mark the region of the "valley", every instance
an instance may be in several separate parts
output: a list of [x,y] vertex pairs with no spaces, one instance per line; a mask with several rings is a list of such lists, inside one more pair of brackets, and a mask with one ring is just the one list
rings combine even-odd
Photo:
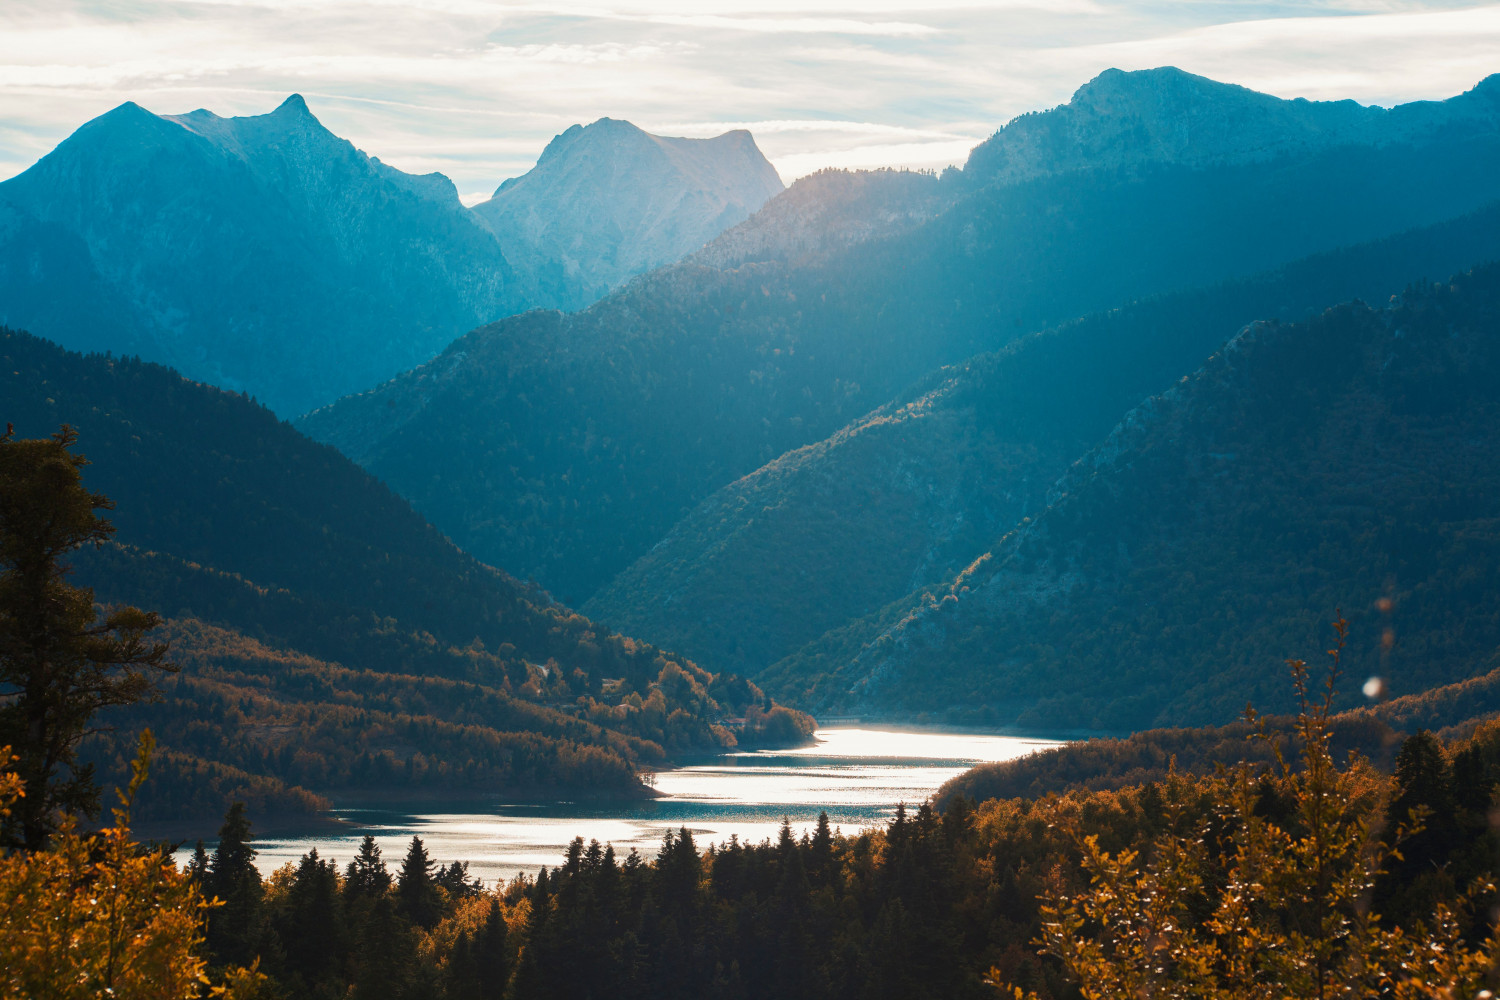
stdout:
[[[1288,995],[1451,996],[1500,983],[1492,908],[1500,754],[1500,74],[1450,97],[1390,105],[1280,97],[1169,67],[1098,72],[1060,105],[1015,116],[945,169],[826,169],[784,179],[743,121],[680,119],[682,138],[609,116],[565,128],[488,196],[390,165],[328,129],[298,93],[264,115],[158,114],[130,100],[87,122],[0,189],[0,747],[0,901],[39,898],[86,859],[173,927],[180,968],[236,997],[488,1000],[594,996],[1023,997]],[[826,123],[761,121],[775,142]],[[1405,991],[1420,964],[1439,992]]]

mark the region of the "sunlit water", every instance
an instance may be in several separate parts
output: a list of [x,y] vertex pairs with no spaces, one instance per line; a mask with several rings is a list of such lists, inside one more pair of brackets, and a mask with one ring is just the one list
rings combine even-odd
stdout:
[[559,864],[569,842],[577,836],[612,844],[621,859],[633,848],[653,858],[667,829],[688,828],[700,848],[734,837],[753,843],[775,836],[785,816],[799,833],[815,824],[819,811],[827,811],[831,822],[848,833],[887,821],[898,803],[919,804],[946,781],[977,763],[1012,759],[1055,745],[1056,741],[1002,736],[838,728],[815,732],[816,746],[791,750],[744,752],[715,757],[711,762],[658,771],[654,784],[662,798],[599,807],[565,802],[540,805],[498,804],[479,812],[471,801],[460,811],[432,807],[417,813],[383,809],[337,809],[347,827],[306,836],[256,840],[259,867],[267,873],[316,847],[320,856],[348,862],[365,834],[373,834],[394,869],[414,834],[421,837],[434,861],[467,860],[470,872],[488,883]]

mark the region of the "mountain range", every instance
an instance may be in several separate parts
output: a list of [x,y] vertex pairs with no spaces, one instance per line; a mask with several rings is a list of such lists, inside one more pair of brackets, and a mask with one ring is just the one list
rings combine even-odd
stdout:
[[[162,610],[183,666],[160,702],[116,715],[122,730],[149,723],[162,738],[176,796],[159,813],[210,812],[232,793],[290,809],[379,788],[641,791],[637,770],[682,753],[803,738],[812,721],[795,710],[1061,731],[1223,723],[1246,702],[1286,709],[1282,655],[1317,645],[1340,608],[1352,625],[1347,664],[1404,696],[1469,690],[1500,648],[1495,577],[1496,377],[1500,235],[1500,76],[1450,100],[1386,108],[1281,99],[1168,69],[1100,75],[1057,109],[1016,118],[947,172],[822,170],[785,188],[746,133],[670,140],[608,118],[558,136],[532,171],[468,210],[445,178],[400,173],[324,130],[298,97],[255,119],[154,115],[129,104],[86,126],[25,174],[0,185],[0,314],[59,344],[8,329],[0,335],[0,399],[22,435],[78,427],[91,485],[118,501],[119,543],[79,556],[76,572],[100,597]],[[122,766],[123,748],[98,744],[100,762]]]
[[1494,451],[1500,415],[1493,392],[1500,339],[1500,266],[1490,265],[1440,283],[1415,285],[1382,309],[1349,302],[1298,324],[1259,322],[1242,329],[1200,367],[1133,408],[1047,489],[1046,500],[941,586],[928,587],[816,642],[776,666],[762,681],[799,686],[803,704],[892,712],[974,705],[991,722],[1115,729],[1222,722],[1250,701],[1267,711],[1293,708],[1281,663],[1288,650],[1317,648],[1340,610],[1352,629],[1344,667],[1354,678],[1380,677],[1390,694],[1405,695],[1465,679],[1500,645],[1500,614],[1490,582],[1500,570]]
[[137,354],[224,388],[250,392],[287,418],[377,382],[429,358],[465,329],[527,308],[582,306],[636,271],[689,252],[749,214],[781,183],[744,131],[705,141],[663,139],[611,120],[571,130],[552,144],[534,171],[513,181],[476,212],[463,207],[452,183],[440,174],[411,176],[367,155],[325,128],[296,94],[267,115],[225,119],[206,110],[159,116],[129,102],[85,125],[30,169],[0,185],[0,321],[44,332],[66,346]]
[[[1093,168],[1071,165],[1012,182],[990,163],[1010,132],[1073,120],[1072,105],[1018,121],[975,150],[966,169],[932,176],[821,174],[798,182],[749,220],[681,264],[661,268],[577,314],[533,312],[472,331],[423,367],[307,415],[297,426],[348,454],[397,490],[467,551],[540,583],[568,604],[585,602],[660,541],[699,501],[790,450],[817,442],[896,396],[923,372],[1004,346],[1021,335],[1137,299],[1242,278],[1314,254],[1458,217],[1500,197],[1500,77],[1448,102],[1368,114],[1393,126],[1255,160],[1203,151],[1183,162],[1144,153],[1132,159],[1113,151],[1143,129],[1121,129]],[[1212,94],[1216,107],[1240,102],[1259,109],[1273,99],[1171,70],[1109,76],[1111,92],[1180,90],[1183,102]],[[811,241],[801,220],[820,191],[832,194],[835,235]]]
[[1019,521],[1042,511],[1051,485],[1134,405],[1193,369],[1253,319],[1302,320],[1346,299],[1383,302],[1416,277],[1453,274],[1475,261],[1500,259],[1500,204],[1448,222],[1298,261],[1269,273],[1219,286],[1144,300],[1019,339],[1004,349],[937,370],[897,397],[822,441],[794,450],[716,491],[691,511],[646,553],[582,606],[584,612],[631,634],[648,635],[712,668],[754,674],[847,623],[874,615],[888,603],[945,583]]

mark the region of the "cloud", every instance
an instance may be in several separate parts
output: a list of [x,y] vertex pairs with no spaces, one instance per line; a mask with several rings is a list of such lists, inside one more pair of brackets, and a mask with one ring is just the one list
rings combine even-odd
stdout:
[[[1163,37],[1054,50],[1051,54],[1071,62],[1138,68],[1168,64],[1211,76],[1228,64],[1239,68],[1233,82],[1279,94],[1338,100],[1353,94],[1389,103],[1420,98],[1449,96],[1476,83],[1481,76],[1500,71],[1500,7],[1488,6],[1454,11],[1406,11],[1358,16],[1276,18],[1215,25]],[[1399,75],[1392,72],[1393,64],[1401,66]]]
[[641,19],[651,23],[774,34],[806,34],[872,35],[895,37],[918,37],[940,33],[942,29],[925,24],[893,21],[870,22],[845,18],[813,17],[756,17],[697,14],[693,15],[655,15]]

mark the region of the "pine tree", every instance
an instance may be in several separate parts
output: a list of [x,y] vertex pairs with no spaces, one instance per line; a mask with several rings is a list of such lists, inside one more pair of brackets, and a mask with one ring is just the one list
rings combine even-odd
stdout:
[[83,545],[100,546],[115,533],[112,524],[96,512],[113,508],[113,501],[82,486],[83,456],[70,452],[77,434],[67,426],[49,439],[16,440],[10,427],[0,439],[0,746],[9,745],[27,792],[0,821],[0,843],[33,851],[42,849],[67,813],[97,813],[100,793],[90,766],[78,764],[76,751],[99,709],[133,703],[152,690],[148,671],[176,669],[166,661],[167,645],[148,641],[146,635],[160,624],[159,616],[128,607],[114,609],[101,621],[96,618],[93,591],[67,584],[64,556]]
[[414,924],[425,929],[433,927],[441,917],[441,901],[432,876],[433,865],[420,838],[414,835],[397,878],[397,893],[402,913]]
[[355,1000],[389,1000],[405,995],[417,962],[410,927],[399,918],[390,896],[382,895],[374,898],[368,915],[361,926],[354,955],[354,985],[351,995]]
[[509,979],[510,967],[508,951],[508,927],[498,901],[492,898],[484,923],[474,938],[473,951],[481,1000],[502,1000]]
[[349,947],[349,938],[335,862],[322,862],[314,848],[301,859],[286,898],[286,916],[277,929],[286,954],[286,967],[310,988],[325,981],[340,982]]
[[256,958],[263,935],[263,883],[253,861],[257,852],[250,847],[251,827],[242,802],[231,804],[219,833],[219,841],[208,863],[208,876],[205,882],[206,894],[218,898],[224,904],[210,912],[207,937],[210,949],[219,963],[249,966]]
[[467,931],[460,930],[449,955],[444,972],[445,1000],[482,1000],[478,968]]
[[479,895],[483,888],[482,880],[475,878],[471,879],[468,874],[468,861],[455,861],[439,868],[433,879],[435,885],[443,889],[451,902]]
[[186,868],[186,874],[194,883],[201,887],[208,875],[210,861],[202,840],[198,839],[196,843],[193,855]]
[[1421,730],[1404,740],[1395,760],[1394,777],[1397,791],[1389,809],[1392,825],[1412,831],[1399,842],[1400,857],[1389,860],[1386,871],[1377,881],[1374,900],[1378,910],[1402,925],[1428,916],[1437,900],[1450,896],[1455,889],[1446,865],[1458,834],[1452,770],[1437,739],[1425,730]]
[[363,839],[358,852],[346,868],[344,890],[349,898],[380,896],[391,887],[392,879],[383,860],[381,849],[372,836],[367,834]]
[[827,813],[824,811],[819,814],[817,825],[810,845],[808,869],[814,881],[820,883],[831,875],[833,854],[832,834]]

